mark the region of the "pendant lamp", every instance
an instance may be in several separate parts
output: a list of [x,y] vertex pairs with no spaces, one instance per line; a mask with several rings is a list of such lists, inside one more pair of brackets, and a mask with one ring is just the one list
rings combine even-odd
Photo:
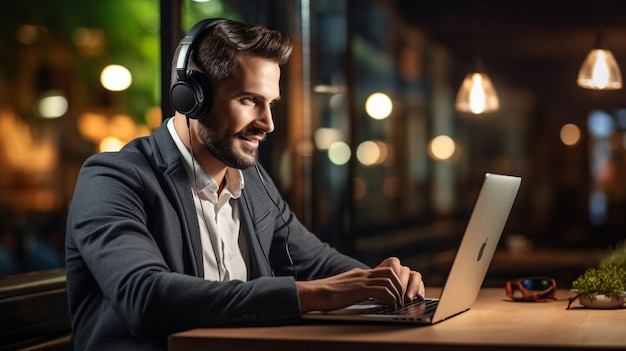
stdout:
[[602,90],[616,90],[622,88],[622,79],[620,69],[612,53],[608,48],[605,37],[601,31],[597,35],[596,42],[593,49],[589,53],[585,59],[579,71],[577,82],[579,86],[587,89]]
[[499,100],[495,89],[491,80],[484,69],[480,53],[480,45],[481,32],[480,28],[482,15],[486,10],[483,3],[475,2],[473,4],[474,15],[473,18],[473,37],[475,70],[466,75],[458,91],[456,99],[455,107],[458,111],[477,115],[480,114],[493,112],[499,110]]
[[497,111],[499,108],[499,100],[495,89],[489,77],[482,67],[482,63],[478,60],[477,65],[477,69],[473,72],[466,75],[457,94],[455,107],[458,111],[475,114],[482,114]]

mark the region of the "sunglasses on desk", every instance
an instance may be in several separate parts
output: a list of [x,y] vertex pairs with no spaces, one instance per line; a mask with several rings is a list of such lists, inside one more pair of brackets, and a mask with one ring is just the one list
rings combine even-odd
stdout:
[[526,302],[542,302],[550,300],[556,300],[555,294],[557,289],[556,282],[553,278],[543,277],[529,277],[506,281],[506,292],[508,297],[515,301]]

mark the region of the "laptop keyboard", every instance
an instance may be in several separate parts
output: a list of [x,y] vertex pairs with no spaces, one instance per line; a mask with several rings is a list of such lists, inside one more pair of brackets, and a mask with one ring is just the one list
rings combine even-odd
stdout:
[[429,299],[425,300],[419,299],[414,299],[412,302],[405,303],[403,307],[398,309],[394,309],[388,306],[383,306],[374,314],[395,315],[418,315],[427,314],[433,312],[438,304],[439,300],[435,299]]

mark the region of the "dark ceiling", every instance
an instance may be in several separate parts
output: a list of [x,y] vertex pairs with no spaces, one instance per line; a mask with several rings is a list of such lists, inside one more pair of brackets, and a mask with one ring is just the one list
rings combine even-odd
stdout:
[[432,1],[410,0],[394,0],[394,5],[397,15],[410,25],[420,28],[430,39],[446,47],[449,51],[458,70],[466,70],[478,52],[495,84],[499,82],[516,89],[523,89],[533,92],[540,104],[562,104],[567,101],[572,107],[593,108],[607,108],[626,107],[626,96],[624,90],[598,92],[578,88],[575,84],[578,68],[594,43],[597,32],[601,29],[606,36],[610,48],[622,68],[622,73],[626,73],[626,0],[587,1],[573,0],[526,0],[522,1],[502,0],[440,0]]
[[515,55],[562,56],[588,50],[598,29],[603,28],[610,40],[611,49],[626,52],[626,0],[587,1],[573,0],[529,0],[521,1],[499,0],[442,0],[430,1],[408,0],[396,0],[398,12],[405,21],[421,28],[429,33],[432,37],[450,44],[456,49],[469,50],[476,35],[486,51],[496,50],[505,55]]

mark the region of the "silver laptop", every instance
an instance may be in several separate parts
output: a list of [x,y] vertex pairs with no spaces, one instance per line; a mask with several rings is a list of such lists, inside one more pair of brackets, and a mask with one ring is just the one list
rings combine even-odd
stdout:
[[385,306],[366,301],[342,309],[326,312],[315,311],[303,314],[303,319],[308,320],[363,321],[428,324],[434,324],[466,311],[472,306],[476,299],[499,241],[521,183],[520,177],[486,173],[485,177],[473,210],[446,281],[438,298],[427,298],[407,305],[401,310],[390,310]]

